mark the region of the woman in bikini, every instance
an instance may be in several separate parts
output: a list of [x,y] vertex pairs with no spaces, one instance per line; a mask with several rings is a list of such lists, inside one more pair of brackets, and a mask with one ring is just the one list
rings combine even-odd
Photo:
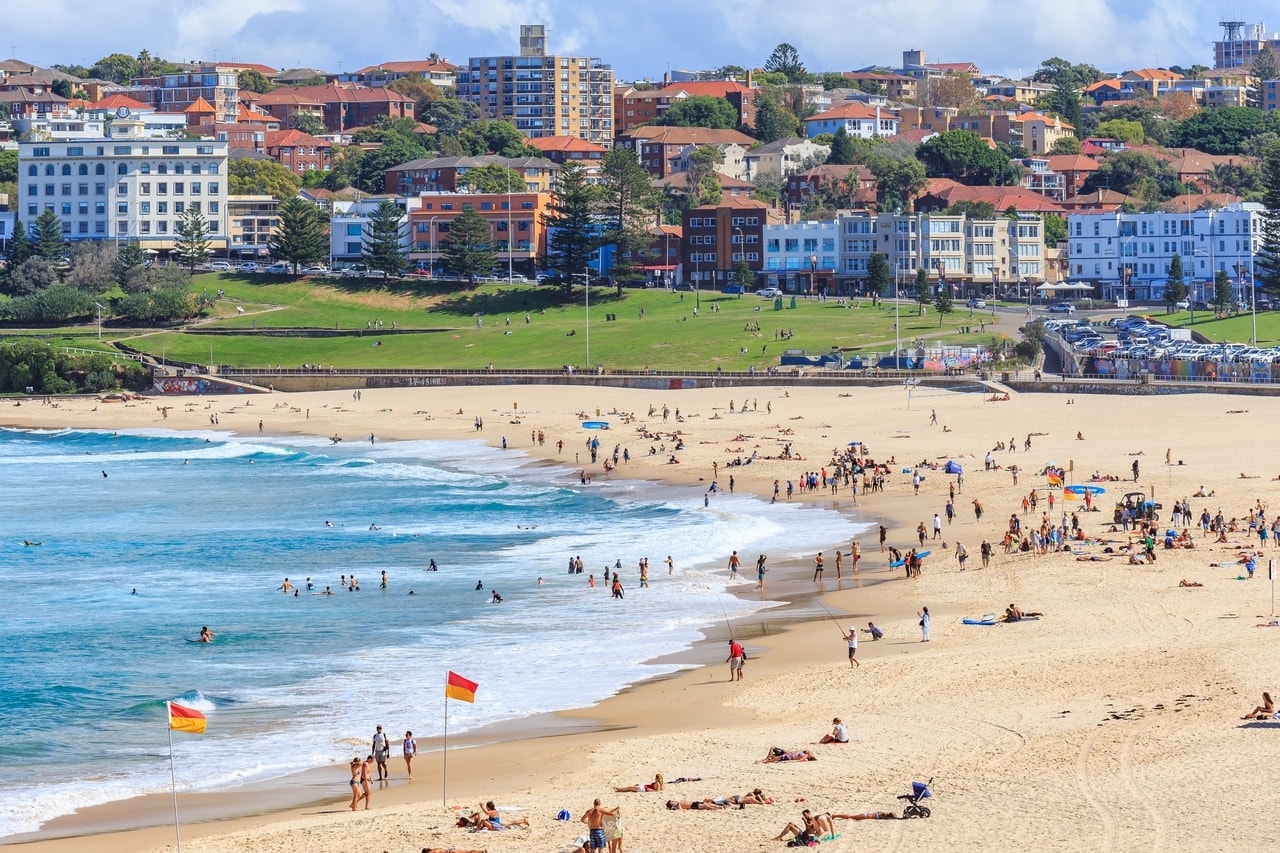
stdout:
[[660,791],[664,789],[664,782],[663,775],[660,773],[655,775],[654,782],[650,783],[640,783],[631,786],[615,787],[615,792],[637,792],[641,793],[646,792]]
[[372,768],[374,764],[374,758],[370,754],[361,765],[360,770],[360,783],[362,790],[361,798],[365,802],[364,809],[367,810],[370,808],[372,774]]
[[355,811],[362,796],[360,779],[361,775],[361,761],[357,758],[353,758],[350,764],[351,775],[350,784],[352,791],[352,800],[350,804],[350,809]]
[[1274,707],[1272,699],[1268,692],[1263,692],[1263,704],[1244,716],[1242,719],[1247,720],[1259,720],[1268,719],[1272,717],[1274,713]]

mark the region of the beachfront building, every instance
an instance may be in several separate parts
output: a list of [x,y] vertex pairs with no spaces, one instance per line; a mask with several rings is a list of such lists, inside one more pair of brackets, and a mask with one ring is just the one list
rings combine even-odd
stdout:
[[775,287],[784,292],[808,295],[832,291],[838,269],[837,250],[839,228],[837,220],[825,220],[767,225],[764,230],[764,263],[763,278],[766,286]]
[[188,206],[200,211],[208,223],[208,239],[215,252],[227,249],[227,143],[209,140],[151,139],[142,120],[118,119],[109,124],[104,138],[19,143],[18,197],[15,208],[28,227],[43,210],[52,210],[60,217],[67,240],[136,241],[143,249],[164,253],[173,248],[179,223]]
[[496,253],[499,263],[495,274],[504,277],[508,274],[532,277],[536,274],[537,259],[546,256],[546,220],[554,197],[549,192],[521,192],[510,193],[425,193],[412,199],[414,207],[409,214],[409,258],[421,269],[439,271],[439,265],[449,244],[449,229],[454,219],[470,207],[490,225],[490,244]]
[[232,195],[227,198],[228,242],[231,256],[252,260],[269,257],[269,239],[279,225],[278,214],[280,201],[271,195]]
[[1253,279],[1254,259],[1260,250],[1264,205],[1249,202],[1209,210],[1143,213],[1099,212],[1077,213],[1067,216],[1070,280],[1096,285],[1101,298],[1162,301],[1173,254],[1180,257],[1192,298],[1201,299],[1212,295],[1212,284],[1217,272],[1227,272],[1244,298]]
[[763,238],[765,226],[772,222],[781,222],[781,214],[762,201],[741,197],[726,197],[717,203],[707,204],[684,212],[682,223],[683,242],[681,264],[685,278],[703,290],[717,290],[732,282],[740,260],[744,260],[751,271],[758,276],[763,267]]
[[871,256],[877,253],[885,256],[894,288],[903,294],[914,293],[917,271],[924,268],[929,276],[931,289],[941,284],[951,287],[953,298],[1006,292],[1014,286],[1025,288],[1045,281],[1049,271],[1046,261],[1043,221],[1037,216],[1021,214],[1015,218],[973,219],[963,215],[923,214],[877,214],[854,211],[839,217],[838,268],[837,286],[857,292],[864,288]]
[[519,55],[471,57],[457,73],[456,91],[458,98],[475,103],[484,118],[511,120],[524,136],[532,138],[562,135],[573,135],[604,146],[611,146],[614,135],[614,76],[611,67],[595,57],[548,54],[546,33],[544,25],[521,25]]

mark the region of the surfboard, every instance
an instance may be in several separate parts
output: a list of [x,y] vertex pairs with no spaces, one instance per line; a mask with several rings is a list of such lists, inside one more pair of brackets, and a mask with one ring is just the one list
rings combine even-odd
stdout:
[[[893,568],[901,567],[905,564],[905,560],[898,560],[889,562],[889,566]],[[916,553],[916,558],[923,559],[927,557],[931,554],[930,549]]]
[[200,639],[196,638],[184,638],[186,642],[191,643],[209,645],[212,641],[209,643],[203,643]]
[[988,626],[997,624],[996,620],[978,619],[966,618],[962,620],[962,624],[969,625],[984,625]]

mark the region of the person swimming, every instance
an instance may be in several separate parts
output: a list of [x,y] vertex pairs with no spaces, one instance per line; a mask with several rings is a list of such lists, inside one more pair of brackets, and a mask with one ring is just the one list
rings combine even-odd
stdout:
[[215,635],[206,625],[201,630],[199,636],[199,642],[204,643],[210,643]]

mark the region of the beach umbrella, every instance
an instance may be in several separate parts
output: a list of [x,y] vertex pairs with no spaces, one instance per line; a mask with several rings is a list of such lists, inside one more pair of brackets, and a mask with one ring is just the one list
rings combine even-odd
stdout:
[[960,474],[963,470],[961,465],[953,460],[949,460],[944,466],[944,473],[951,474]]

